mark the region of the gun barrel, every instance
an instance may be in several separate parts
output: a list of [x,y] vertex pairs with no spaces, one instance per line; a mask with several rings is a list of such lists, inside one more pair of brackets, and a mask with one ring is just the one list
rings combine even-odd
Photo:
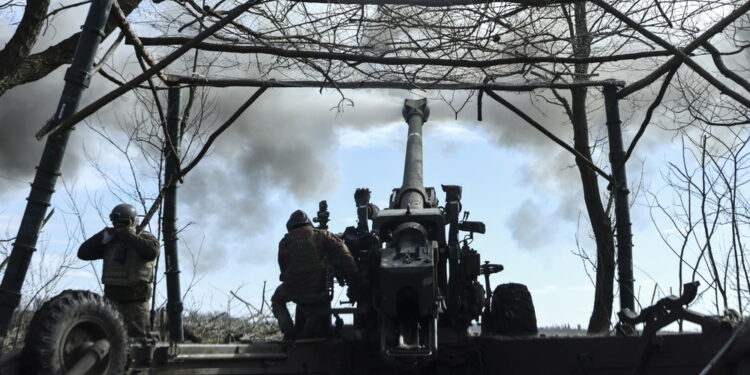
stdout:
[[404,118],[408,125],[408,133],[403,182],[400,193],[400,208],[423,208],[426,196],[423,179],[423,159],[422,128],[429,115],[429,110],[426,99],[414,100],[406,99],[404,105],[403,114]]

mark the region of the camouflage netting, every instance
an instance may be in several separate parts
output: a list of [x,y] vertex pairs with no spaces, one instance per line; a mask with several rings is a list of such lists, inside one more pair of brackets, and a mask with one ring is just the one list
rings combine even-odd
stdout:
[[[427,83],[483,82],[553,80],[560,82],[589,79],[597,75],[606,78],[620,78],[617,73],[625,69],[632,74],[635,65],[645,76],[655,66],[669,58],[670,53],[598,6],[590,3],[554,4],[539,7],[507,2],[440,7],[381,5],[316,4],[292,1],[261,1],[237,20],[208,39],[201,47],[205,51],[169,69],[170,74],[216,77],[343,82],[378,81],[399,82],[417,88]],[[629,0],[610,2],[615,8],[645,29],[676,46],[681,46],[731,11],[737,2],[725,1],[698,4],[688,1],[650,2]],[[191,0],[183,2],[165,2],[156,6],[146,23],[164,36],[195,35],[241,2],[237,1],[208,1],[200,4]],[[184,43],[187,38],[143,38],[146,45],[176,45]],[[576,71],[574,57],[593,63],[588,71]],[[575,13],[587,13],[584,24],[576,24]],[[170,50],[162,49],[154,54],[165,54]]]

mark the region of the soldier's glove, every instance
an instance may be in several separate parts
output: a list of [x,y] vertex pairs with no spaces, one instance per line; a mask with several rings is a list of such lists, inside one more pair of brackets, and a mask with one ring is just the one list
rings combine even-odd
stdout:
[[118,230],[115,231],[115,237],[119,240],[123,241],[130,237],[131,235],[135,235],[135,228],[131,226],[129,226],[129,227]]
[[102,232],[103,235],[102,244],[106,244],[110,243],[115,236],[114,231],[112,228],[105,228]]

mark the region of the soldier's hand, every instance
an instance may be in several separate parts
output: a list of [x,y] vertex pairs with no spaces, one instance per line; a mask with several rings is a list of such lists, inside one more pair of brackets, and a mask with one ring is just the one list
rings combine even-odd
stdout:
[[115,237],[113,228],[105,227],[106,228],[102,231],[103,235],[102,244],[107,244],[111,242],[114,237]]
[[115,237],[119,240],[124,240],[130,236],[131,234],[135,234],[135,227],[131,226],[127,226],[129,227],[120,227],[116,228],[116,230]]

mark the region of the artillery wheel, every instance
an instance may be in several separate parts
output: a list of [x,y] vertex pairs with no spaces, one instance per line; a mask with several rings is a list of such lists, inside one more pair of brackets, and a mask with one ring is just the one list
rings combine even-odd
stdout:
[[87,373],[93,374],[112,375],[124,374],[128,356],[127,334],[119,312],[104,297],[88,291],[74,290],[66,290],[43,304],[33,317],[29,326],[22,355],[24,374],[33,375],[55,375],[67,373],[81,357],[85,351],[86,344],[105,339],[110,343],[109,353]]
[[525,285],[514,283],[498,285],[495,289],[492,296],[491,310],[492,324],[493,327],[492,334],[507,336],[523,336],[534,335],[538,333],[537,324],[534,305],[530,293]]

